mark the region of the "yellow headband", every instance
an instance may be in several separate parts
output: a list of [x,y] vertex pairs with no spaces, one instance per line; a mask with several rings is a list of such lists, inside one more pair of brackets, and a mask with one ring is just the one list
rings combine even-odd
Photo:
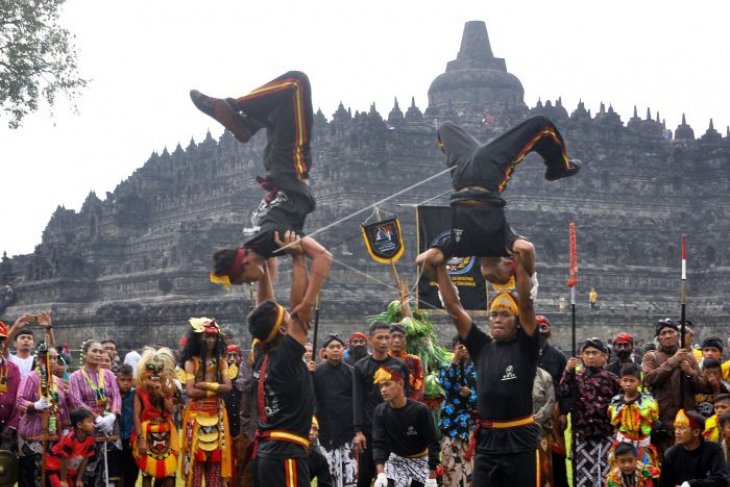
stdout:
[[263,343],[269,343],[275,338],[278,333],[281,326],[284,321],[285,313],[285,308],[281,305],[277,304],[278,311],[277,313],[277,317],[271,330],[269,334]]
[[396,372],[381,366],[375,373],[373,377],[373,383],[378,384],[383,382],[403,380],[403,377]]
[[517,303],[512,295],[508,292],[502,291],[493,299],[490,308],[490,312],[499,311],[505,310],[510,312],[516,316],[519,312],[519,308]]
[[230,289],[231,283],[230,279],[228,275],[220,276],[217,275],[213,272],[209,273],[209,278],[210,282],[224,286],[226,289]]

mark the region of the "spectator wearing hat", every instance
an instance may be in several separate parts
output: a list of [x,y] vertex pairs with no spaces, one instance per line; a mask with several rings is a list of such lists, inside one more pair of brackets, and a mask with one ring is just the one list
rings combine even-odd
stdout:
[[[705,389],[706,384],[694,355],[686,348],[679,348],[679,324],[672,320],[667,318],[658,322],[656,329],[656,335],[658,342],[657,350],[648,352],[644,355],[642,363],[642,370],[644,374],[644,383],[659,405],[660,420],[665,428],[658,431],[663,438],[656,437],[656,446],[661,447],[668,447],[675,441],[671,429],[678,411],[682,408],[695,409],[695,400],[693,391]],[[683,379],[685,383],[683,395],[681,383]]]
[[[609,351],[607,346],[601,339],[593,337],[586,340],[581,349],[581,358],[572,357],[568,360],[559,389],[560,396],[572,398],[571,410],[575,441],[573,447],[573,478],[575,487],[599,486],[608,473],[608,455],[613,439],[613,427],[607,412],[608,406],[612,398],[620,392],[619,378],[605,369]],[[581,361],[583,368],[576,372],[576,367]]]
[[624,367],[632,364],[636,364],[634,356],[634,339],[632,335],[623,331],[622,333],[617,334],[613,341],[612,347],[615,353],[613,358],[609,363],[606,369],[615,375],[620,377],[620,372]]
[[367,348],[368,342],[366,335],[364,333],[357,331],[350,336],[348,340],[348,347],[344,353],[344,359],[347,364],[354,366],[357,362],[363,358],[370,356]]
[[343,361],[344,342],[337,334],[329,334],[324,341],[322,347],[325,359],[317,368],[313,375],[320,447],[321,452],[327,460],[334,485],[338,487],[350,487],[356,484],[356,460],[351,446],[355,434],[353,423],[353,368]]
[[558,387],[563,375],[567,361],[566,356],[556,347],[549,343],[552,329],[550,321],[544,315],[537,315],[535,319],[538,326],[540,348],[538,366],[548,372],[552,378],[556,400],[551,424],[552,428],[552,433],[548,439],[549,445],[552,453],[553,481],[555,487],[568,487],[566,464],[565,462],[566,452],[565,440],[563,432],[567,425],[567,411],[571,408],[568,398],[559,398],[558,393]]
[[[723,343],[721,338],[717,337],[708,337],[703,340],[701,346],[703,361],[707,358],[711,358],[721,362],[721,375],[723,380],[730,383],[730,360],[724,362],[722,361],[723,355]],[[703,364],[701,361],[700,365],[701,369]]]
[[703,360],[702,369],[702,376],[706,383],[705,388],[696,391],[695,398],[697,411],[701,413],[706,418],[710,417],[713,413],[715,400],[718,395],[730,393],[730,385],[722,379],[721,370],[721,363],[717,360],[713,358],[707,358]]
[[691,486],[718,487],[727,487],[729,480],[722,449],[719,443],[704,441],[703,434],[705,426],[705,419],[698,413],[681,409],[677,413],[674,423],[676,442],[664,455],[659,483],[660,487]]
[[390,324],[390,335],[389,354],[405,363],[409,371],[409,375],[410,393],[409,398],[420,401],[422,399],[424,391],[424,381],[425,377],[423,365],[419,356],[407,353],[407,337],[405,328],[402,324],[396,323]]

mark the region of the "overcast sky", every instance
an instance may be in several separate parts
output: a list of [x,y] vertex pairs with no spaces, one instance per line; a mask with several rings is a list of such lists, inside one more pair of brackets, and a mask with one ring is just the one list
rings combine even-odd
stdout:
[[27,118],[20,130],[7,129],[7,120],[0,118],[0,178],[2,190],[0,250],[12,255],[32,252],[57,204],[77,211],[91,189],[101,198],[146,161],[151,153],[203,138],[209,129],[217,139],[223,129],[195,109],[187,96],[191,87],[218,96],[238,96],[289,69],[306,71],[313,85],[313,102],[330,118],[340,101],[354,110],[367,110],[372,101],[385,117],[397,96],[403,107],[414,95],[418,106],[425,111],[429,84],[457,54],[465,20],[485,20],[495,56],[505,58],[508,70],[522,80],[527,105],[561,96],[570,113],[581,98],[595,114],[601,101],[612,104],[626,123],[636,104],[642,118],[649,106],[655,118],[657,109],[673,131],[684,113],[698,136],[705,132],[711,118],[723,136],[730,121],[730,31],[727,27],[730,7],[726,2],[623,1],[604,2],[470,1],[309,1],[281,0],[276,2],[156,0],[67,0],[61,21],[76,35],[82,75],[92,81],[78,101],[78,115],[61,101],[52,114],[45,107]]

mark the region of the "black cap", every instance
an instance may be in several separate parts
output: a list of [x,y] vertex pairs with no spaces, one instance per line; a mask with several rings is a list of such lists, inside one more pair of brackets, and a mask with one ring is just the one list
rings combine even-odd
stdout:
[[596,337],[586,339],[580,351],[584,351],[587,348],[591,347],[596,349],[604,353],[608,354],[609,350],[606,344],[600,339]]
[[656,328],[655,335],[658,336],[664,328],[670,328],[676,331],[679,331],[679,324],[670,318],[666,318],[661,320],[657,322]]

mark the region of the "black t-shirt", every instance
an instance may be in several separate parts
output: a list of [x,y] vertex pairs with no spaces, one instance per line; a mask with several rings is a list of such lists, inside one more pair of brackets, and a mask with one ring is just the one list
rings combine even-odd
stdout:
[[[480,420],[498,421],[503,422],[522,418],[533,415],[532,389],[539,355],[539,339],[537,331],[530,337],[519,327],[513,340],[499,342],[492,339],[473,323],[464,343],[477,367],[478,416]],[[478,445],[479,450],[486,453],[501,453],[531,451],[537,447],[537,427],[533,424],[505,429],[482,428]]]
[[375,408],[373,419],[373,431],[372,435],[373,449],[373,459],[376,464],[385,464],[391,452],[402,457],[414,456],[428,447],[429,468],[433,470],[438,466],[440,450],[432,415],[425,405],[412,399],[407,399],[406,405],[401,408],[395,409],[387,403],[382,403]]
[[724,487],[728,485],[729,480],[722,449],[719,443],[703,441],[697,449],[689,451],[680,445],[675,445],[666,451],[663,459],[659,487],[673,487],[689,480],[692,485],[715,487]]
[[[314,395],[311,374],[302,358],[305,351],[304,347],[289,335],[279,338],[281,342],[270,351],[265,377],[258,380],[265,380],[265,409],[267,418],[264,423],[259,418],[259,430],[284,430],[308,439],[314,411]],[[296,455],[305,458],[307,454],[304,448],[294,444],[280,441],[262,441],[259,446],[259,454],[282,455],[288,457]],[[259,373],[263,359],[258,366]],[[254,391],[258,395],[258,388]]]
[[320,428],[319,433],[320,443],[328,450],[350,443],[354,437],[353,418],[353,367],[343,362],[335,367],[328,362],[324,362],[318,366],[314,374],[314,383],[316,402],[316,413]]
[[409,374],[406,364],[402,361],[391,356],[381,361],[375,360],[371,355],[357,362],[353,368],[353,423],[356,431],[360,430],[366,434],[370,434],[372,430],[372,416],[377,405],[384,403],[378,385],[373,383],[375,372],[382,366],[393,369],[400,370],[406,385],[406,395],[410,395]]

